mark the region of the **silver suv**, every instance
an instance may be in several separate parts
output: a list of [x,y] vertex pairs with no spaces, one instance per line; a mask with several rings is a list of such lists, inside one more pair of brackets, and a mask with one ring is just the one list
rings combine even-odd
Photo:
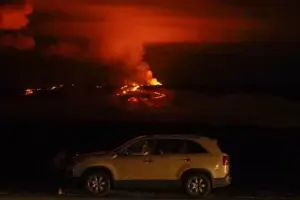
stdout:
[[131,140],[119,147],[109,152],[99,152],[90,154],[80,155],[74,159],[74,164],[70,167],[72,177],[81,179],[84,183],[86,189],[91,195],[102,196],[107,195],[111,189],[126,188],[155,188],[179,186],[189,195],[198,197],[208,195],[213,188],[226,186],[230,184],[229,161],[229,156],[221,151],[216,140],[204,137],[193,135],[148,135],[138,137]]

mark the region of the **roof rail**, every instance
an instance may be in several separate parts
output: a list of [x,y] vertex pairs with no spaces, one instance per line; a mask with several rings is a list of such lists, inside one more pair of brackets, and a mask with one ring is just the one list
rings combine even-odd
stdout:
[[159,135],[154,135],[151,137],[158,138],[187,138],[185,139],[192,138],[198,138],[202,137],[201,135],[191,134],[157,134]]
[[135,139],[139,139],[143,138],[148,139],[198,139],[196,138],[210,139],[214,140],[214,138],[212,138],[200,135],[192,134],[155,134],[153,135],[142,135],[135,138]]

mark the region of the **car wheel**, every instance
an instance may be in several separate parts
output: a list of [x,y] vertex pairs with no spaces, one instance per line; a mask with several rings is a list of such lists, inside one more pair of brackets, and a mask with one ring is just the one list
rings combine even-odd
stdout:
[[105,196],[110,192],[111,186],[111,181],[109,177],[105,173],[101,172],[97,172],[87,175],[85,182],[85,185],[86,191],[90,194],[94,196]]
[[209,178],[206,175],[199,173],[195,174],[194,174],[187,176],[187,177],[184,181],[184,188],[186,193],[191,197],[203,197],[208,195],[211,191],[211,182]]

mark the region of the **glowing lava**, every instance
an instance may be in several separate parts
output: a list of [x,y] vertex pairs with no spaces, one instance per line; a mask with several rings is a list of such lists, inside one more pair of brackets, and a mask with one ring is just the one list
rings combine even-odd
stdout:
[[161,83],[156,79],[158,78],[153,77],[153,74],[151,70],[147,70],[146,75],[147,79],[146,77],[148,85],[156,86],[158,85],[162,85],[162,83]]
[[25,96],[28,96],[34,94],[34,89],[26,89],[24,93]]
[[159,82],[156,78],[152,78],[150,81],[150,84],[148,85],[154,85],[152,86],[161,85],[163,84]]
[[128,82],[117,91],[116,95],[121,97],[125,97],[126,98],[128,103],[135,103],[133,104],[139,103],[143,103],[147,105],[153,105],[157,106],[154,101],[158,99],[161,99],[166,97],[167,95],[162,92],[147,90],[146,87],[156,86],[160,86],[163,84],[157,80],[158,79],[152,77],[152,72],[148,69],[147,75],[147,79],[145,82],[148,84],[139,84],[135,82]]
[[[126,81],[125,85],[120,88],[120,90],[115,94],[118,96],[125,95],[131,92],[146,92],[141,88],[144,86],[161,86],[162,84],[157,79],[152,77],[152,73],[149,69],[147,72],[147,81],[146,79],[147,85],[141,84],[136,83],[138,82]],[[136,102],[138,101],[133,101]]]

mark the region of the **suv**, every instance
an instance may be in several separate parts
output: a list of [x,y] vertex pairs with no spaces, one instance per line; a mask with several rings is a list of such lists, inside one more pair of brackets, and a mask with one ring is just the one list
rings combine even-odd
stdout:
[[129,141],[112,151],[81,155],[74,157],[72,166],[69,169],[71,178],[78,178],[83,181],[86,191],[93,195],[100,196],[107,195],[111,189],[130,189],[137,188],[142,189],[150,187],[159,188],[166,187],[168,188],[173,187],[180,186],[189,195],[194,197],[205,196],[209,194],[213,188],[226,186],[230,184],[229,163],[229,156],[221,151],[216,140],[205,137],[193,135],[153,135],[149,136],[141,136]]

